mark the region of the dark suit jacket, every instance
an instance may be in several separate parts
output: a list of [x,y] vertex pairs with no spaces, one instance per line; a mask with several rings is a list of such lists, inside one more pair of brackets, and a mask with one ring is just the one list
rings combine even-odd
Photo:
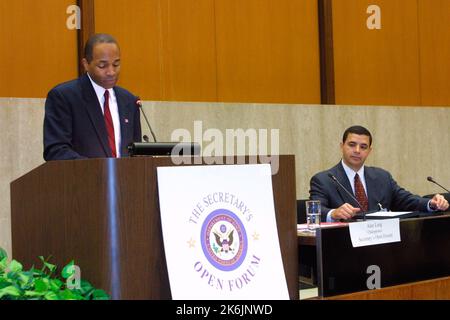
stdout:
[[[79,78],[59,85],[52,89],[48,94],[45,105],[44,132],[44,157],[45,161],[90,158],[103,158],[112,156],[107,137],[107,133],[103,115],[97,96],[88,76],[85,74]],[[136,105],[136,97],[126,90],[117,86],[113,88],[117,99],[119,113],[121,133],[121,157],[128,156],[127,147],[129,143],[141,141],[141,133],[139,109]]]
[[[379,168],[365,166],[364,173],[367,190],[369,206],[368,211],[379,210],[378,203],[388,210],[397,211],[427,211],[427,204],[429,200],[412,194],[398,185],[389,172]],[[337,179],[348,191],[352,193],[351,184],[345,172],[341,162],[329,170],[318,173],[311,178],[310,185],[310,198],[314,200],[321,200],[322,220],[326,221],[327,214],[332,209],[338,208],[346,202],[357,208],[358,204],[339,186],[328,176],[329,173],[333,174]]]

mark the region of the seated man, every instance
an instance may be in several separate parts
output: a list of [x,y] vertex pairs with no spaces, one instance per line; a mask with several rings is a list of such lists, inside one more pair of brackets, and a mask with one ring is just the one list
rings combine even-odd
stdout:
[[[366,128],[359,126],[352,126],[345,131],[341,145],[342,155],[342,161],[334,167],[313,176],[310,182],[310,199],[315,200],[321,200],[322,220],[328,222],[351,219],[356,213],[377,210],[381,208],[394,211],[427,211],[448,210],[449,202],[441,195],[437,194],[431,200],[414,195],[397,185],[390,173],[380,168],[364,166],[364,162],[371,152],[372,136]],[[349,194],[353,191],[353,195]]]

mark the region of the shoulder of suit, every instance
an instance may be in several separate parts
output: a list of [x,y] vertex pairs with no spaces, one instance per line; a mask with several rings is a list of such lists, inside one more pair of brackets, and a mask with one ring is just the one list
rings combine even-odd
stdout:
[[136,96],[126,89],[122,87],[118,86],[115,86],[114,89],[117,95],[118,94],[119,94],[123,96],[128,97],[135,100]]
[[377,175],[381,175],[379,174],[386,175],[391,175],[390,172],[382,168],[377,167],[373,167],[365,166],[366,173],[373,173]]
[[326,179],[330,179],[328,175],[331,173],[331,174],[336,175],[337,169],[338,171],[339,164],[335,166],[326,170],[319,172],[314,175],[313,175],[312,179],[319,179],[321,180]]
[[72,79],[74,80],[67,81],[59,84],[52,88],[50,91],[63,91],[75,88],[77,87],[78,81],[80,79]]

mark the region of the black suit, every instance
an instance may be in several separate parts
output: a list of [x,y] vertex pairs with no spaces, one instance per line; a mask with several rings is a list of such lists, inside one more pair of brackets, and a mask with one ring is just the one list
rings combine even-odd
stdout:
[[[378,204],[381,204],[383,208],[394,211],[427,211],[427,205],[429,200],[412,194],[398,185],[392,177],[390,173],[385,170],[378,168],[365,166],[364,171],[364,175],[366,184],[369,206],[368,211],[379,210]],[[329,170],[318,173],[311,178],[310,185],[310,198],[314,200],[321,200],[322,220],[326,221],[327,214],[332,209],[338,208],[345,203],[348,203],[355,207],[359,207],[357,203],[328,176],[329,173],[333,174],[341,184],[343,184],[348,191],[352,192],[351,184],[345,172],[341,162]]]
[[[49,92],[45,104],[44,135],[44,157],[45,161],[90,158],[103,158],[112,156],[107,137],[107,132],[101,107],[94,89],[86,73],[78,79],[58,85]],[[116,86],[113,88],[116,96],[119,114],[121,135],[121,156],[128,155],[127,147],[129,143],[141,141],[140,114],[135,102],[137,98],[125,89]]]

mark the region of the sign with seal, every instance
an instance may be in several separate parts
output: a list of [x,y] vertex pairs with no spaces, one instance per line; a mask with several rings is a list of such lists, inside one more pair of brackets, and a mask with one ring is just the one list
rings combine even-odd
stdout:
[[202,166],[162,167],[157,168],[162,230],[171,291],[173,299],[211,299],[262,300],[290,299],[283,267],[276,223],[273,197],[270,164],[259,165],[224,165]]

